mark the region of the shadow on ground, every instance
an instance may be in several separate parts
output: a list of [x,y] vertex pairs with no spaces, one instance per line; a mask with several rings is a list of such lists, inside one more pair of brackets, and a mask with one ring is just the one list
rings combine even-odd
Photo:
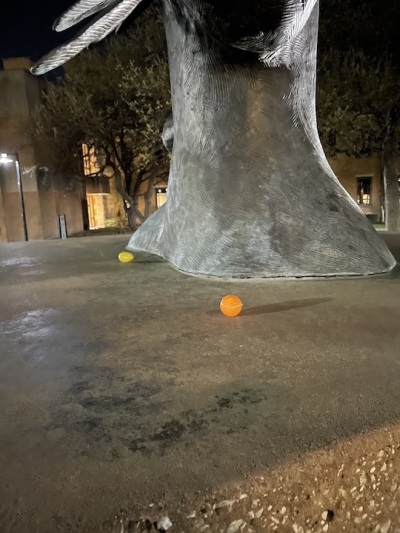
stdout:
[[[240,315],[241,317],[250,316],[260,315],[270,313],[280,312],[298,308],[321,304],[332,300],[332,298],[314,298],[312,299],[305,299],[294,301],[281,302],[277,304],[269,304],[252,308],[248,308],[243,310]],[[213,317],[220,316],[220,311],[216,310],[211,311],[207,312],[208,315]]]

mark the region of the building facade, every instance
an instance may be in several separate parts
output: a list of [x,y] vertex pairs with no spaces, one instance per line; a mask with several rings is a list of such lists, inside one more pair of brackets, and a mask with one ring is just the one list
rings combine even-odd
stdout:
[[[86,179],[86,195],[88,207],[89,219],[89,229],[95,229],[109,227],[123,227],[128,225],[128,221],[124,209],[122,198],[117,190],[115,179],[111,172],[109,177],[105,176],[99,177],[98,175],[100,168],[94,148],[89,149],[87,145],[82,145],[83,165],[83,169]],[[150,177],[142,183],[139,193],[137,206],[139,211],[144,214],[146,211],[146,196],[150,204],[148,210],[151,215],[166,202],[167,192],[167,184],[165,171],[160,176]]]
[[[12,161],[7,164],[0,164],[0,242],[25,240],[24,224],[25,220],[28,239],[61,238],[60,220],[65,220],[68,235],[83,230],[82,188],[77,179],[60,174],[52,163],[46,147],[37,146],[32,137],[31,118],[34,109],[41,99],[41,81],[29,73],[31,62],[26,58],[3,59],[3,70],[0,70],[0,153],[6,153]],[[18,157],[20,165],[20,183],[15,162]]]
[[[378,154],[371,157],[360,158],[350,157],[341,154],[333,158],[328,159],[330,165],[342,185],[351,197],[359,206],[366,216],[373,222],[384,222],[384,200],[382,159]],[[127,224],[127,220],[123,210],[122,201],[116,190],[114,178],[106,178],[100,181],[92,177],[98,169],[94,155],[90,156],[83,147],[85,173],[87,177],[87,197],[89,213],[90,228],[94,229],[113,225],[122,226]],[[154,184],[151,199],[151,213],[153,213],[167,201],[167,179],[159,179]],[[144,182],[138,201],[138,207],[143,213],[145,209],[144,193],[146,193],[148,184]],[[398,167],[400,170],[400,159],[398,159]]]
[[[342,185],[353,199],[360,207],[366,216],[374,222],[384,222],[384,203],[383,170],[382,159],[379,154],[369,157],[361,158],[349,157],[343,154],[341,154],[328,160],[332,168]],[[400,176],[400,158],[397,158],[397,163],[398,175]],[[400,179],[399,180],[399,191],[400,189]]]
[[[83,184],[74,177],[69,177],[57,171],[45,147],[36,145],[30,132],[31,115],[34,108],[40,101],[42,88],[40,79],[30,74],[31,61],[26,58],[12,58],[3,60],[3,68],[0,72],[0,153],[8,153],[13,161],[7,165],[0,165],[0,242],[24,240],[26,232],[29,239],[61,238],[60,219],[65,220],[68,236],[82,231],[86,225],[92,229],[128,225],[121,198],[117,192],[114,177],[94,177],[99,170],[94,155],[83,145]],[[383,170],[380,156],[365,158],[351,158],[344,155],[329,159],[329,163],[343,186],[366,215],[374,222],[382,222],[384,218]],[[164,178],[158,178],[144,183],[138,199],[138,208],[143,214],[147,208],[145,198],[150,199],[150,214],[167,202],[167,184]],[[20,159],[21,183],[19,183],[15,159],[16,155]],[[24,220],[27,225],[24,233]],[[22,210],[21,199],[25,205]]]

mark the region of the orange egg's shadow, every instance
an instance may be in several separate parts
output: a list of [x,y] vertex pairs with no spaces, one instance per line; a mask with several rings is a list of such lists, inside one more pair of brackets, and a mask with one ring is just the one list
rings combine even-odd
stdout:
[[[335,300],[332,298],[314,298],[310,299],[295,300],[271,304],[268,304],[256,307],[244,309],[240,314],[240,317],[246,317],[260,315],[270,313],[282,312],[287,311],[294,309],[316,305],[326,303]],[[221,312],[216,310],[212,310],[207,312],[206,314],[213,317],[220,316]]]

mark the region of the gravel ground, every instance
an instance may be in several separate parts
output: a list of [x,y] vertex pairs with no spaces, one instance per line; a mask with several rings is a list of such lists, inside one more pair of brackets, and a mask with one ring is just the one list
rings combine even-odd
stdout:
[[285,466],[250,477],[242,483],[227,486],[218,492],[210,491],[199,494],[192,500],[183,499],[174,507],[165,507],[162,502],[150,502],[148,507],[139,518],[123,512],[110,523],[104,524],[104,529],[120,533],[142,531],[247,533],[269,531],[302,533],[348,531],[371,531],[375,533],[400,532],[400,426],[391,426],[386,428],[339,443],[325,450],[310,454]]

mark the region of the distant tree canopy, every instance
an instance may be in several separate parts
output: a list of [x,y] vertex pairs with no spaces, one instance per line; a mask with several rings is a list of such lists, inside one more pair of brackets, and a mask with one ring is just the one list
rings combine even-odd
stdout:
[[321,7],[320,44],[319,49],[317,95],[318,124],[322,143],[328,156],[340,153],[358,157],[380,152],[384,165],[384,180],[387,228],[400,231],[400,213],[398,175],[395,158],[400,155],[400,53],[398,34],[400,23],[400,3],[396,0],[323,0]]
[[[167,172],[168,155],[162,144],[161,133],[163,125],[170,112],[170,94],[168,68],[162,20],[158,12],[151,9],[140,16],[140,24],[136,24],[124,34],[111,37],[101,46],[83,52],[65,66],[65,75],[57,84],[48,84],[42,104],[36,113],[35,124],[37,139],[51,144],[58,168],[73,170],[78,173],[82,166],[82,143],[95,150],[99,167],[98,174],[114,175],[118,191],[122,198],[130,225],[134,228],[150,214],[150,201],[153,190],[154,181],[158,174]],[[142,191],[144,182],[146,206],[145,213],[138,210],[138,198]]]
[[400,81],[399,73],[388,58],[370,58],[361,51],[352,49],[344,53],[331,48],[320,60],[318,92],[319,126],[321,139],[328,157],[340,153],[345,153],[351,156],[359,156],[368,155],[388,149],[396,155],[400,131],[399,114],[399,98],[398,89]]
[[320,15],[319,50],[320,54],[327,50],[334,48],[342,52],[347,52],[350,48],[361,49],[368,57],[377,57],[388,53],[394,59],[394,63],[400,65],[400,49],[398,45],[398,30],[400,23],[400,8],[397,0],[321,0]]
[[343,152],[357,156],[364,155],[383,150],[384,145],[391,145],[391,151],[396,148],[399,126],[399,97],[396,88],[400,82],[400,50],[398,44],[398,28],[400,24],[400,3],[394,0],[323,0],[321,4],[321,16],[319,44],[317,98],[319,123],[321,138],[328,155]]

